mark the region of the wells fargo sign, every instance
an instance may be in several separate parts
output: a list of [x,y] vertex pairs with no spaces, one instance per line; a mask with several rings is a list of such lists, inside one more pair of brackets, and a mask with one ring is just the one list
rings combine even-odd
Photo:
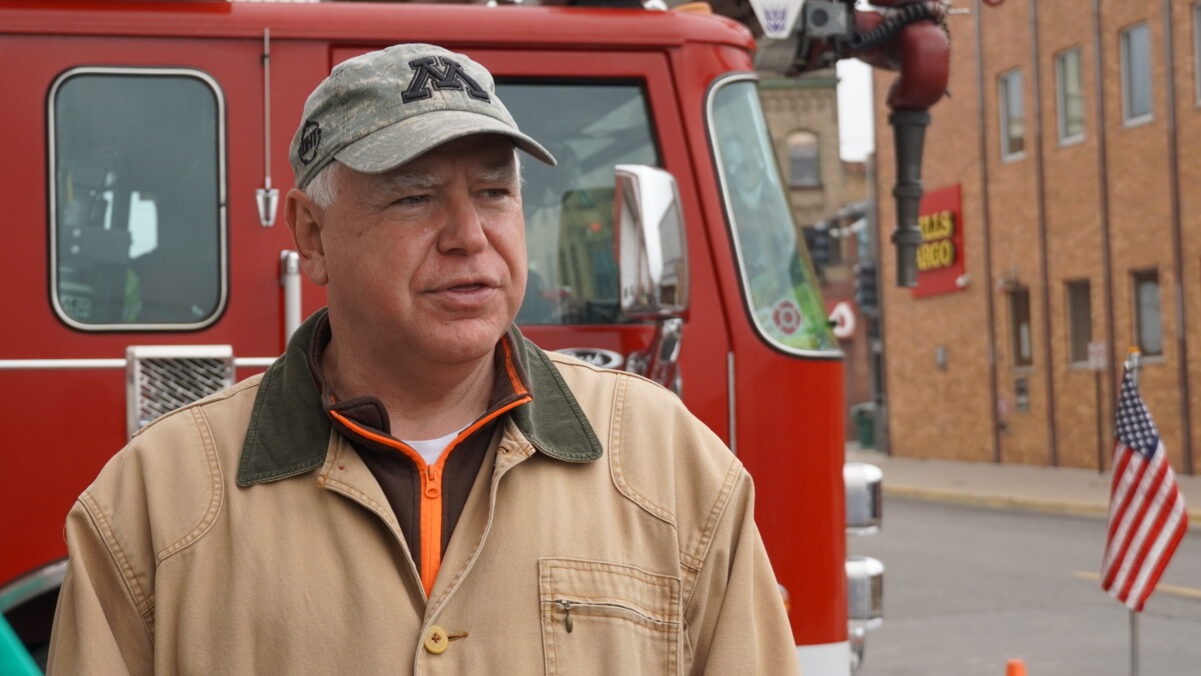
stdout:
[[964,256],[961,189],[959,185],[928,192],[923,197],[919,211],[919,228],[922,234],[922,241],[917,252],[917,286],[912,289],[912,296],[918,297],[963,290],[965,285],[960,282],[965,271]]

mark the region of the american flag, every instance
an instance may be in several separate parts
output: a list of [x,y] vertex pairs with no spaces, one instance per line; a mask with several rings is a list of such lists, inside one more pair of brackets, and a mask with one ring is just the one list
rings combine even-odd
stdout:
[[1187,528],[1187,513],[1158,432],[1138,391],[1132,371],[1126,368],[1117,409],[1113,476],[1109,509],[1107,541],[1101,571],[1101,586],[1114,598],[1134,611],[1141,611],[1176,549]]

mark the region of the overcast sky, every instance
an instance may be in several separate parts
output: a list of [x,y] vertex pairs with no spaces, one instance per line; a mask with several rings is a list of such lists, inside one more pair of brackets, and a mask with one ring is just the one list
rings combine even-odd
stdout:
[[848,161],[863,161],[869,153],[874,152],[874,131],[872,122],[871,67],[856,59],[843,59],[837,63],[837,72],[840,79],[837,93],[839,112],[841,158]]

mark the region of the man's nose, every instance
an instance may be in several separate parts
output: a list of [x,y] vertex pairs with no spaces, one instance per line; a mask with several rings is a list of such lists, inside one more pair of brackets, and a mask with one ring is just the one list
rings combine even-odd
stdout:
[[475,253],[484,249],[487,243],[487,237],[484,229],[486,225],[484,216],[470,195],[464,192],[447,197],[445,215],[438,241],[439,250],[444,253]]

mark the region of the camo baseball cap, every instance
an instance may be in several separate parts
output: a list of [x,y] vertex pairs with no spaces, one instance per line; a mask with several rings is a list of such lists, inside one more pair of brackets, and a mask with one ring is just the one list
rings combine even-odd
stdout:
[[544,163],[554,165],[556,160],[543,146],[519,130],[514,119],[497,96],[493,77],[484,67],[466,56],[429,44],[402,44],[356,57],[337,65],[306,101],[301,124],[292,141],[289,153],[297,187],[303,189],[322,168],[335,159],[355,170],[366,173],[380,173],[395,168],[448,141],[478,133],[495,133],[510,137],[518,147]]

